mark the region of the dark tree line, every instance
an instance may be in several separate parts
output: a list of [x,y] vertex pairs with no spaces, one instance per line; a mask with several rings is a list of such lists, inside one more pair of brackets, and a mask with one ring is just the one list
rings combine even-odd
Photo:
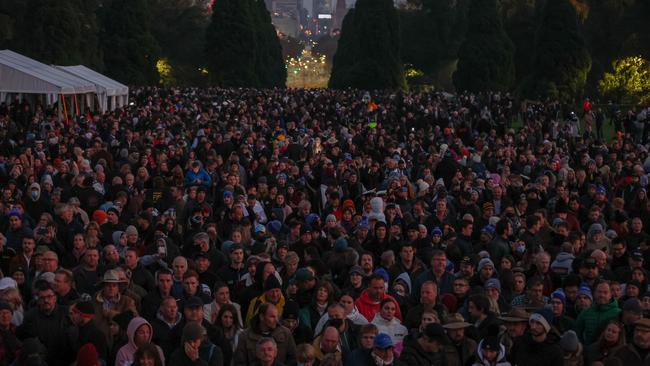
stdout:
[[[220,0],[214,2],[215,10],[211,18],[211,0],[4,0],[0,2],[0,48],[9,48],[46,63],[63,65],[84,64],[125,83],[143,85],[152,85],[160,82],[155,63],[164,58],[172,68],[172,78],[182,84],[191,85],[214,84],[228,86],[245,86],[266,87],[283,86],[286,76],[282,55],[282,50],[263,0]],[[237,56],[227,65],[221,64],[224,55]],[[224,16],[223,9],[239,12]],[[245,72],[222,76],[245,68]],[[231,22],[223,27],[222,21]]]

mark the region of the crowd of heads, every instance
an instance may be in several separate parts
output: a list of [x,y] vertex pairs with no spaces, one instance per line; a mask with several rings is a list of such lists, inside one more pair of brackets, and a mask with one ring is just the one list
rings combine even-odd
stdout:
[[132,91],[129,106],[102,114],[88,109],[63,118],[59,107],[18,100],[0,104],[0,355],[20,366],[33,359],[51,364],[171,365],[198,362],[224,366],[299,364],[341,365],[445,364],[624,364],[645,358],[650,348],[650,293],[648,285],[650,205],[646,191],[650,175],[647,109],[624,110],[613,104],[597,106],[587,99],[577,111],[560,103],[517,101],[503,93],[378,92],[319,90],[188,89],[141,88]]

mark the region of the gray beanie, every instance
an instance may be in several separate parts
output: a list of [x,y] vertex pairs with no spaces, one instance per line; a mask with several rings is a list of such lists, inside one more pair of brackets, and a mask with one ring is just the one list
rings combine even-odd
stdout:
[[184,343],[189,341],[193,341],[198,339],[202,339],[202,337],[206,335],[206,330],[202,325],[194,321],[192,321],[187,323],[183,329],[182,338],[182,342]]
[[567,353],[573,353],[577,351],[580,343],[578,339],[577,334],[572,330],[567,330],[562,336],[560,340],[559,344],[563,351]]
[[477,268],[479,272],[487,265],[491,266],[494,270],[495,267],[493,261],[489,258],[485,258],[481,259],[478,265],[478,268]]

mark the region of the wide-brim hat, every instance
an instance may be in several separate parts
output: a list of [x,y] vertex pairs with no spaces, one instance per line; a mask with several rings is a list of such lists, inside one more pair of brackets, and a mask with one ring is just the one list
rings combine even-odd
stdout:
[[119,276],[117,271],[113,270],[109,270],[104,273],[102,280],[99,283],[99,285],[102,285],[106,283],[128,283],[128,280],[122,279]]
[[499,317],[499,319],[505,322],[526,322],[528,321],[530,316],[528,312],[522,307],[513,307],[506,315]]
[[456,313],[455,314],[451,314],[448,316],[447,321],[443,326],[443,328],[448,329],[460,329],[465,328],[471,326],[471,324],[465,321],[465,319],[460,314]]

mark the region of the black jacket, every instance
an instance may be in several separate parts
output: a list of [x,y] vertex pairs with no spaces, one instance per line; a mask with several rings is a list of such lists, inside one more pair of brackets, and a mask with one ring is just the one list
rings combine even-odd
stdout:
[[396,363],[396,366],[445,366],[447,365],[445,352],[442,351],[435,353],[425,351],[420,345],[416,338],[406,342],[403,350],[399,358]]
[[551,366],[564,365],[563,352],[557,342],[557,338],[550,333],[545,341],[541,343],[534,341],[530,333],[527,333],[516,339],[510,354],[510,359],[513,366]]
[[108,361],[108,346],[106,336],[97,326],[92,320],[86,324],[78,327],[78,335],[77,342],[78,343],[74,344],[75,349],[78,349],[82,346],[88,343],[92,343],[95,347],[97,351],[99,358],[103,360]]
[[47,364],[51,366],[67,366],[72,362],[73,348],[72,350],[73,327],[68,317],[68,308],[56,305],[52,313],[48,315],[42,312],[37,308],[32,308],[25,313],[23,324],[17,328],[16,336],[20,339],[25,339],[33,337],[38,338],[47,350]]

